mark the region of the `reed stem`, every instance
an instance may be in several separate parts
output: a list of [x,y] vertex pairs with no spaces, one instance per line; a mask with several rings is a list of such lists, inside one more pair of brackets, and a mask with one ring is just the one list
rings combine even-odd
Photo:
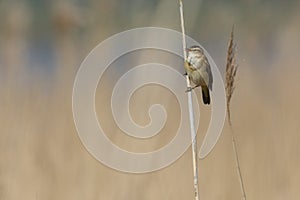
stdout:
[[[199,195],[198,178],[198,174],[197,155],[197,146],[196,133],[194,123],[194,114],[193,110],[192,93],[190,89],[187,93],[188,97],[189,118],[190,122],[190,127],[192,143],[192,155],[193,165],[194,185],[194,190],[195,200],[199,200]],[[186,60],[186,47],[185,30],[184,25],[183,8],[183,4],[181,0],[179,0],[180,10],[181,27],[182,33],[182,39],[184,58],[184,63]],[[190,88],[191,86],[190,81],[188,76],[187,74],[186,79],[187,88]]]

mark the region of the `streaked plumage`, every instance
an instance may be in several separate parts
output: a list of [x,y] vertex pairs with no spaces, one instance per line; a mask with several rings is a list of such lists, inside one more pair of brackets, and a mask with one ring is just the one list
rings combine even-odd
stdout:
[[189,48],[187,48],[187,61],[185,64],[185,69],[190,79],[190,80],[196,85],[190,89],[193,89],[200,86],[201,86],[202,90],[202,96],[204,104],[210,104],[210,94],[209,90],[212,90],[213,79],[209,63],[207,57],[206,57],[202,48],[198,46],[192,46]]

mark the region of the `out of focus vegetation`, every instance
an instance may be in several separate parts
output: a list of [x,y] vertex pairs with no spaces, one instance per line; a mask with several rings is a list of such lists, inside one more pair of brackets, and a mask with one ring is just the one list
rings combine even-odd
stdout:
[[[158,172],[140,175],[125,174],[109,169],[92,158],[84,148],[76,133],[72,117],[71,104],[72,86],[76,72],[81,62],[90,50],[100,42],[113,34],[133,28],[147,26],[157,26],[180,30],[178,7],[177,1],[165,0],[142,0],[78,1],[1,0],[0,5],[0,182],[0,199],[73,199],[128,199],[132,200],[149,199],[192,199],[192,173],[190,151],[171,166]],[[237,141],[248,199],[283,199],[296,200],[300,198],[299,186],[300,182],[299,135],[300,128],[298,113],[300,113],[299,99],[300,95],[299,75],[300,29],[300,1],[267,1],[255,0],[233,1],[194,1],[184,1],[187,34],[200,42],[214,58],[221,71],[225,71],[227,40],[232,26],[234,23],[238,50],[239,74],[234,98],[232,100],[232,119],[237,135]],[[224,132],[216,148],[208,158],[199,162],[200,167],[200,193],[203,199],[240,199],[238,182],[236,178],[228,128],[224,127]],[[162,92],[156,100],[164,95],[171,105],[172,94]],[[141,96],[137,95],[137,101],[149,103],[147,95]],[[210,110],[203,110],[204,115]],[[118,128],[114,125],[112,131]]]

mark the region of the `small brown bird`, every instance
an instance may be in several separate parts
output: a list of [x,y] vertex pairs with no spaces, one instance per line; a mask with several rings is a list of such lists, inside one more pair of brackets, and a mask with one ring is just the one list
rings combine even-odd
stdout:
[[212,90],[212,87],[213,79],[209,63],[207,57],[206,57],[202,48],[198,46],[192,46],[188,48],[187,49],[187,59],[184,66],[187,74],[189,78],[195,85],[195,86],[187,90],[189,91],[197,87],[201,86],[202,90],[202,96],[204,104],[210,104],[210,91],[208,90]]

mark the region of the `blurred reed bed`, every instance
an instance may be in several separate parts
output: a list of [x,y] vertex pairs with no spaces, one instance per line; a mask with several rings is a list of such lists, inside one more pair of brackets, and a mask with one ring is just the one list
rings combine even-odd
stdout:
[[[59,196],[64,196],[63,185],[69,185],[76,180],[76,176],[69,176],[69,180],[60,178],[61,173],[70,174],[79,167],[73,163],[79,163],[76,159],[82,151],[74,129],[71,108],[71,93],[73,79],[78,65],[78,47],[74,40],[72,29],[76,28],[76,24],[67,24],[70,17],[68,12],[61,12],[68,16],[63,16],[57,13],[53,12],[53,26],[57,29],[64,29],[60,27],[65,25],[66,29],[57,31],[54,41],[56,42],[55,56],[56,64],[55,74],[47,72],[46,68],[48,59],[42,59],[38,66],[30,60],[30,53],[31,47],[29,30],[34,24],[30,8],[24,3],[13,3],[5,2],[7,18],[2,19],[1,44],[1,91],[2,95],[0,107],[1,112],[0,117],[1,122],[0,133],[1,151],[0,172],[0,199],[55,199]],[[63,25],[56,23],[62,20]],[[65,191],[69,191],[67,186]]]
[[[110,169],[101,164],[88,154],[77,136],[73,122],[71,108],[71,95],[74,76],[80,63],[89,50],[106,37],[120,31],[137,26],[151,24],[173,28],[179,24],[173,19],[177,14],[177,7],[169,1],[146,6],[142,3],[129,5],[135,12],[152,9],[139,15],[121,9],[118,2],[100,2],[93,1],[87,11],[58,4],[45,11],[45,15],[50,15],[49,20],[45,26],[50,26],[52,31],[47,38],[52,44],[54,54],[51,60],[51,70],[45,69],[44,65],[49,65],[48,59],[40,58],[38,63],[32,62],[32,29],[37,30],[33,8],[25,3],[21,4],[3,0],[0,4],[1,27],[0,32],[0,92],[0,199],[81,199],[155,199],[192,199],[191,166],[191,156],[187,153],[171,166],[160,171],[141,175],[123,174]],[[292,6],[295,10],[286,16],[278,14],[285,23],[272,24],[265,30],[264,26],[272,16],[272,11],[255,13],[255,21],[245,17],[251,16],[250,10],[241,17],[237,24],[239,32],[238,36],[240,65],[235,96],[232,100],[231,117],[237,134],[236,139],[240,147],[239,152],[248,199],[299,199],[300,195],[299,187],[300,173],[299,147],[298,143],[300,126],[298,122],[299,104],[298,64],[299,40],[299,6]],[[232,142],[227,128],[224,132],[211,155],[199,163],[202,167],[199,180],[199,187],[203,199],[240,199],[240,193],[237,189],[239,184],[234,171],[234,162],[231,151],[228,147]],[[186,28],[197,27],[192,34],[197,39],[201,38],[215,57],[220,58],[227,56],[213,53],[225,49],[227,38],[226,24],[233,24],[230,20],[224,17],[219,22],[217,13],[235,13],[230,7],[218,6],[213,7],[207,15],[201,11],[198,17],[187,11],[186,18],[192,19]],[[102,19],[104,12],[111,20],[121,13],[125,21],[112,22]],[[206,20],[215,22],[204,30],[195,25]],[[197,14],[200,5],[186,2],[185,7],[188,11],[191,7]],[[166,13],[170,5],[174,6],[174,13]],[[256,8],[259,2],[247,2]],[[170,95],[164,100],[167,102],[174,97]],[[209,115],[209,110],[204,110],[202,115]],[[204,2],[201,6],[206,9],[208,4]],[[77,36],[77,31],[83,31],[82,35]],[[199,143],[203,136],[200,132]],[[129,23],[132,27],[124,25]],[[150,24],[149,19],[154,19]],[[219,47],[224,43],[224,48]],[[88,17],[83,16],[88,13]]]

